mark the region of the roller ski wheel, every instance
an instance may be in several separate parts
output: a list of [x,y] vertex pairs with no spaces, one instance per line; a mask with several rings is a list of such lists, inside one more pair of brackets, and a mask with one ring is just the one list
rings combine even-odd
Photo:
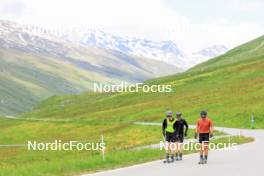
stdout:
[[163,161],[164,165],[166,163],[170,163],[170,160],[167,159]]

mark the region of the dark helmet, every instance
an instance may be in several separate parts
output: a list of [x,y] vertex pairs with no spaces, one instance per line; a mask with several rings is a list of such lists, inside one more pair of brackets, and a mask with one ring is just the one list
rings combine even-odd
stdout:
[[167,111],[166,114],[167,117],[172,117],[173,113],[172,111]]
[[176,116],[181,116],[183,114],[180,112],[176,112]]
[[203,116],[207,116],[207,112],[205,111],[201,111],[200,115]]

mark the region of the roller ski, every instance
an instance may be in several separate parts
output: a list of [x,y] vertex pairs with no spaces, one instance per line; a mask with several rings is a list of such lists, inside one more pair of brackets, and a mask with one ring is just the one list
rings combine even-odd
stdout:
[[170,159],[169,154],[167,154],[164,161],[162,162],[165,163],[170,163],[169,157]]
[[180,153],[178,159],[178,161],[181,161],[182,159],[182,153]]
[[169,163],[172,162],[168,159],[166,159],[162,162],[165,164],[165,163]]
[[207,164],[207,159],[202,159],[197,163],[200,164]]
[[171,162],[172,164],[175,160],[173,156],[172,155],[170,163]]
[[197,163],[200,165],[204,164],[204,159],[199,159],[201,160]]

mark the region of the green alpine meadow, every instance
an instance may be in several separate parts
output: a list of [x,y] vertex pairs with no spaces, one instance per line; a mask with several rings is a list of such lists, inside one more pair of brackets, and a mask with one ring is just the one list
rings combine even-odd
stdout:
[[229,51],[225,54],[201,64],[183,73],[146,81],[145,84],[151,85],[155,84],[172,85],[172,93],[145,93],[141,92],[135,93],[86,93],[78,95],[60,96],[54,96],[42,102],[32,111],[21,115],[21,117],[28,118],[56,119],[97,121],[122,122],[145,121],[160,121],[166,110],[173,109],[184,112],[184,117],[188,118],[189,121],[194,124],[199,116],[199,112],[204,108],[210,112],[209,116],[213,119],[218,126],[245,128],[250,128],[251,124],[251,116],[253,115],[255,119],[255,128],[264,128],[264,122],[262,116],[264,112],[262,107],[264,94],[263,85],[264,74],[263,70],[264,42],[263,36],[233,49]]

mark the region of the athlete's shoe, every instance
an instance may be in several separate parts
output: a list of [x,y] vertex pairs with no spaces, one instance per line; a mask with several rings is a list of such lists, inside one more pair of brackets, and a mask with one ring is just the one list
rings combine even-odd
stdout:
[[203,164],[207,164],[207,159],[204,159]]

